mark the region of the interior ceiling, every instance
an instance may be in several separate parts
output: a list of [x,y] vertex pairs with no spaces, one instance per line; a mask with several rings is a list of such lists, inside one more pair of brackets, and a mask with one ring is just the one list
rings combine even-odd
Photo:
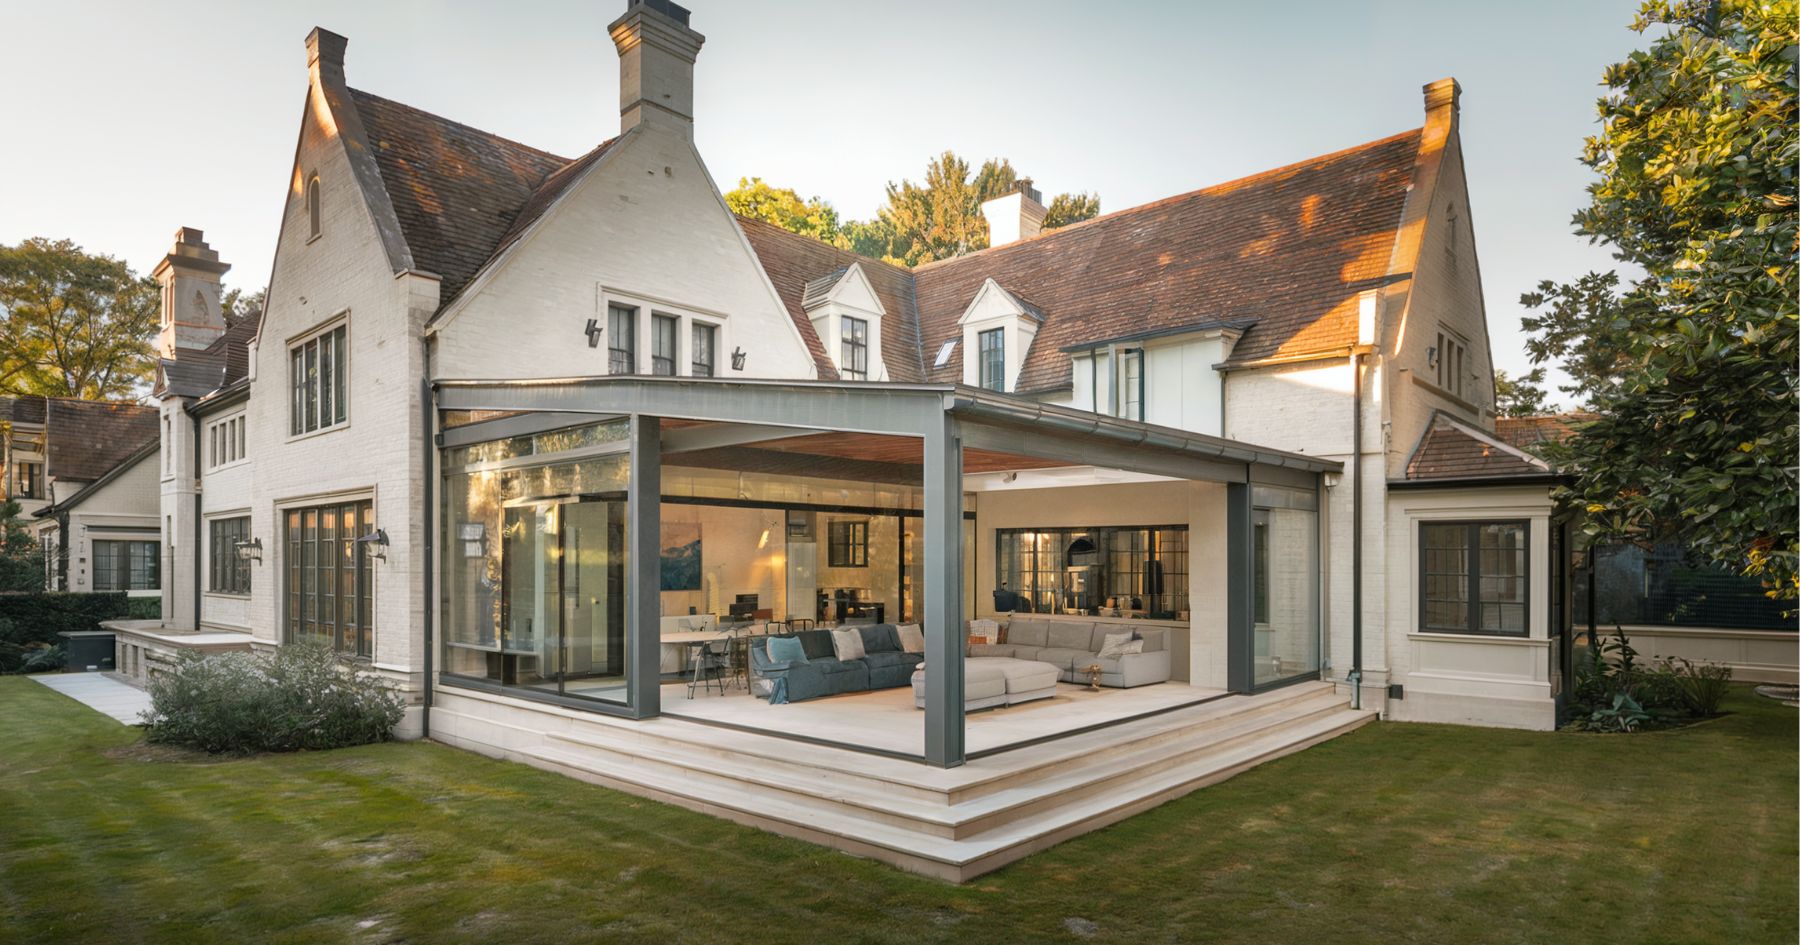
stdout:
[[[922,481],[923,441],[915,437],[851,432],[825,432],[764,440],[745,445],[668,454],[680,457],[677,464],[744,471],[832,477],[917,485]],[[970,474],[1064,467],[1077,464],[966,447],[963,453],[963,472]],[[699,422],[664,420],[665,429],[696,426]]]

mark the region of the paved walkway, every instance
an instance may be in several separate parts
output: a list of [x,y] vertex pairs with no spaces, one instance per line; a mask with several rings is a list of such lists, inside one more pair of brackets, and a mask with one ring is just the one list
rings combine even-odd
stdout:
[[96,672],[37,675],[31,678],[122,723],[137,724],[141,721],[140,713],[151,708],[151,699],[146,692],[110,675]]

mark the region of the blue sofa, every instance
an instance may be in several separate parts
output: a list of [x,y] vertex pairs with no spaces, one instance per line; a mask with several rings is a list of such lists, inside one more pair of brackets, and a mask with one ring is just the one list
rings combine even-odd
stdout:
[[752,671],[756,677],[782,681],[787,701],[803,701],[824,696],[907,686],[914,670],[923,659],[923,654],[903,652],[893,624],[877,624],[858,627],[865,651],[864,658],[845,661],[836,659],[830,630],[812,630],[773,636],[798,638],[806,657],[804,661],[770,661],[766,646],[769,637],[754,637],[750,644]]

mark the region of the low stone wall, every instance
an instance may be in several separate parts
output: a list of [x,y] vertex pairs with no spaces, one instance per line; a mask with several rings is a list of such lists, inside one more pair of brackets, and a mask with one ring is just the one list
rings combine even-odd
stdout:
[[101,622],[101,626],[115,634],[115,670],[141,687],[173,666],[182,651],[191,650],[204,653],[225,652],[247,652],[251,650],[252,637],[249,633],[209,631],[186,631],[165,629],[158,620],[115,620]]
[[[1640,660],[1679,657],[1695,662],[1721,663],[1731,667],[1736,682],[1800,684],[1800,632],[1634,625],[1625,625],[1622,629],[1639,655]],[[1617,628],[1600,627],[1598,631],[1603,643]],[[1577,645],[1586,645],[1586,634],[1583,628],[1577,636]]]

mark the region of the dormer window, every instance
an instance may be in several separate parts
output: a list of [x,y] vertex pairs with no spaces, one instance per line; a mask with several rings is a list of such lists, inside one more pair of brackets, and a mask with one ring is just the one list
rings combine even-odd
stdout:
[[841,342],[840,373],[846,380],[868,380],[868,320],[844,315],[841,326]]
[[979,386],[985,389],[1004,392],[1006,388],[1006,366],[1005,333],[1003,327],[980,331],[978,335]]
[[321,234],[322,221],[321,216],[321,186],[319,177],[315,172],[308,180],[305,191],[305,199],[309,230],[309,240],[318,238]]

